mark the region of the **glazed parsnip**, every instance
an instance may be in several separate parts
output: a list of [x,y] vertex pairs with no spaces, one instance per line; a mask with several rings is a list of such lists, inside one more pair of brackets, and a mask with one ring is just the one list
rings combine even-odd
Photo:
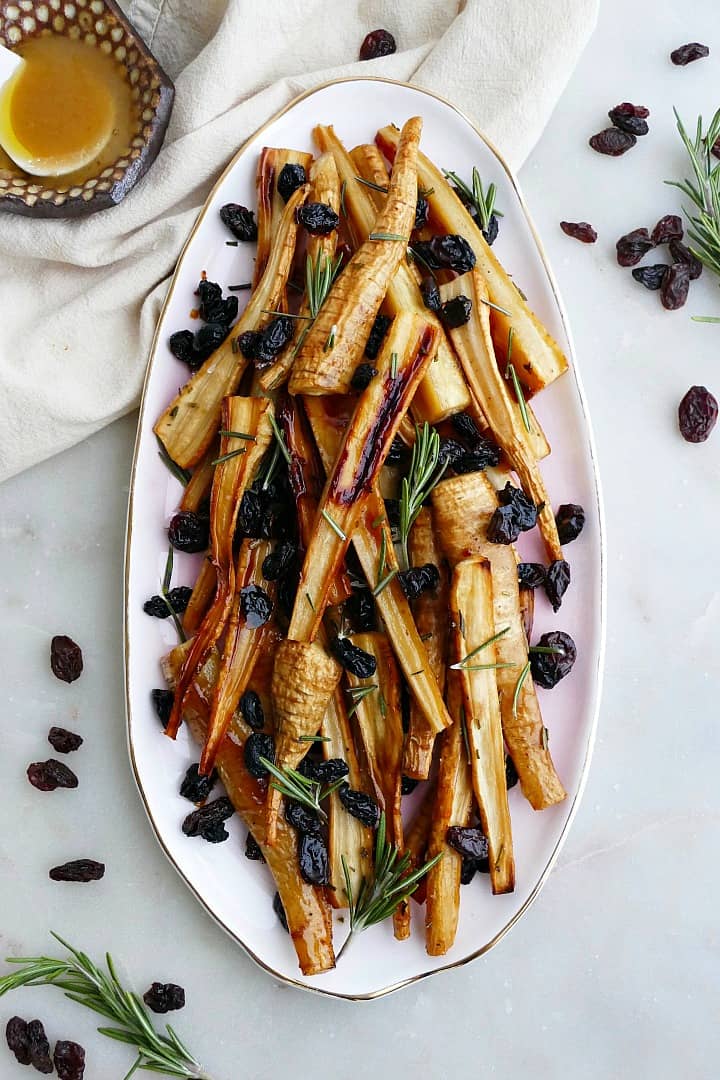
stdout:
[[291,149],[263,147],[259,156],[256,178],[257,208],[257,228],[258,234],[253,281],[253,288],[257,287],[265,270],[281,222],[285,207],[285,201],[277,189],[277,182],[285,164],[297,164],[304,168],[307,176],[313,162],[312,154]]
[[182,617],[183,629],[188,636],[193,636],[197,631],[211,604],[216,591],[217,581],[217,572],[211,558],[206,556],[203,560],[198,576],[194,584],[192,594],[185,612]]
[[220,455],[219,444],[219,438],[212,443],[202,459],[194,469],[191,477],[185,488],[179,509],[197,512],[211,490],[215,469],[213,462]]

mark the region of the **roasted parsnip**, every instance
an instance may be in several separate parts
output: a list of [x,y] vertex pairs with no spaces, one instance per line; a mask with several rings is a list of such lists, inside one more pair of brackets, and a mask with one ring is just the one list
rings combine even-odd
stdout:
[[212,444],[194,470],[190,479],[184,490],[182,499],[179,506],[180,510],[190,510],[196,512],[209,494],[213,482],[215,467],[213,463],[220,454],[219,445],[219,439]]
[[264,147],[260,153],[256,178],[257,204],[257,228],[258,234],[253,283],[255,289],[262,278],[284,211],[285,203],[277,188],[277,182],[285,164],[297,164],[302,166],[307,173],[313,161],[311,154],[291,149]]
[[203,560],[198,576],[194,584],[191,597],[182,619],[183,630],[190,637],[196,633],[211,604],[216,591],[217,583],[217,572],[210,556],[206,556]]
[[[436,795],[436,780],[425,782],[421,800],[408,826],[404,826],[404,834],[405,850],[411,855],[411,868],[415,869],[427,861],[427,851]],[[419,905],[424,904],[426,897],[426,885],[427,879],[423,878],[420,883],[412,898]]]

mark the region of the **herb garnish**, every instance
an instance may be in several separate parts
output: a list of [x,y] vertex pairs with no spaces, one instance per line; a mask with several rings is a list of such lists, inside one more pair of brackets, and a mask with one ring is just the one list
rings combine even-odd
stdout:
[[180,466],[170,457],[162,443],[158,439],[158,453],[163,463],[171,474],[184,486],[187,486],[191,478],[191,473]]
[[512,712],[513,718],[517,719],[517,710],[519,699],[520,691],[531,669],[530,660],[524,666],[518,678],[513,696],[512,707]]
[[286,797],[301,803],[316,812],[322,823],[327,823],[327,816],[320,803],[341,785],[344,781],[344,777],[324,787],[320,782],[312,780],[293,768],[289,767],[279,768],[264,757],[259,757],[260,761],[272,776],[271,786]]
[[452,182],[457,189],[462,192],[480,219],[483,232],[487,230],[492,216],[500,217],[504,215],[495,207],[496,187],[492,182],[484,192],[478,168],[473,167],[472,174],[472,189],[459,178],[456,173],[443,170],[445,177]]
[[352,701],[352,705],[348,712],[348,718],[352,717],[357,710],[360,703],[371,693],[379,689],[378,684],[369,684],[346,689]]
[[531,428],[525,400],[522,388],[516,373],[514,365],[511,360],[514,331],[512,325],[508,332],[507,360],[506,365],[506,378],[510,377],[512,382],[524,427],[528,434],[531,433]]
[[184,643],[187,640],[181,623],[170,601],[169,595],[173,568],[174,555],[172,545],[169,545],[163,579],[161,585],[161,596],[175,625],[180,641]]
[[340,540],[345,541],[347,540],[347,536],[338,524],[334,520],[325,507],[321,512],[322,516],[328,523]]
[[404,569],[409,569],[409,558],[407,544],[410,531],[422,508],[423,504],[444,473],[447,463],[440,463],[440,435],[426,421],[422,427],[416,426],[416,440],[413,448],[409,473],[402,481],[399,511],[399,541]]
[[402,241],[407,243],[408,238],[397,233],[379,232],[374,232],[369,234],[368,239],[375,241]]
[[[720,108],[713,117],[704,136],[702,116],[698,116],[694,140],[691,139],[675,109],[677,128],[689,156],[695,182],[687,179],[679,181],[665,181],[671,186],[675,186],[687,196],[700,211],[695,215],[687,213],[690,224],[688,231],[691,252],[713,273],[720,275],[720,162],[713,162],[712,150],[720,135]],[[695,321],[710,321],[705,318]]]
[[451,666],[451,670],[456,670],[465,668],[468,662],[481,651],[509,632],[511,626],[507,626],[483,642],[469,653],[461,660]]
[[275,439],[280,451],[288,464],[291,464],[291,456],[285,442],[284,435],[278,424],[275,416],[272,411],[268,411],[268,420],[275,436]]

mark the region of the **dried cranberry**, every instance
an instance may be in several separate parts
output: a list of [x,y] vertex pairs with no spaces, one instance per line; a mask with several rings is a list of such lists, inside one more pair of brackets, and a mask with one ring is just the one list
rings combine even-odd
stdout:
[[438,569],[434,564],[429,563],[419,567],[413,567],[405,571],[400,571],[397,576],[407,600],[414,600],[424,592],[433,590],[439,585],[440,577]]
[[312,202],[301,206],[296,213],[296,220],[312,235],[326,235],[338,228],[339,222],[339,216],[329,205],[321,202]]
[[280,315],[271,320],[260,333],[260,337],[254,348],[252,358],[259,371],[270,365],[292,338],[293,332],[293,319],[288,316]]
[[448,328],[458,328],[468,322],[470,318],[472,310],[472,301],[467,297],[462,294],[444,302],[441,306],[439,314],[442,321]]
[[635,266],[654,245],[646,228],[638,228],[621,237],[616,243],[617,261],[620,266],[626,267]]
[[60,680],[70,683],[78,679],[83,670],[83,662],[82,649],[69,637],[62,634],[52,637],[51,644],[50,663],[53,674]]
[[268,734],[260,732],[255,732],[246,739],[244,747],[244,762],[249,773],[256,779],[261,779],[269,776],[269,771],[260,759],[264,758],[274,765],[275,757],[275,750],[273,738]]
[[262,575],[265,580],[272,581],[277,581],[286,573],[291,566],[296,554],[296,546],[290,541],[282,541],[275,547],[274,551],[265,557],[262,566]]
[[178,360],[192,367],[195,359],[194,354],[194,333],[189,330],[182,330],[174,333],[169,337],[168,345],[171,352]]
[[404,796],[411,794],[417,787],[420,780],[403,775],[401,779],[401,795]]
[[[575,662],[577,653],[575,643],[569,635],[562,631],[552,631],[541,636],[537,644],[530,652],[530,661],[533,680],[539,686],[545,689],[551,689],[570,672]],[[544,651],[532,651],[538,647]]]
[[348,784],[344,784],[337,790],[341,803],[348,812],[359,820],[367,827],[375,829],[380,821],[380,808],[374,799],[363,792],[352,789]]
[[346,637],[337,637],[333,642],[331,647],[334,655],[344,668],[360,679],[367,679],[376,674],[377,663],[375,657],[354,644]]
[[249,860],[254,861],[265,862],[265,858],[259,845],[252,834],[249,831],[246,838],[245,857]]
[[261,700],[257,692],[250,690],[246,690],[240,698],[239,707],[242,716],[245,721],[252,729],[257,731],[263,728],[265,721],[264,712]]
[[683,236],[683,227],[681,218],[677,215],[670,214],[662,217],[656,224],[652,232],[651,237],[654,244],[658,245],[669,242],[674,239],[681,240]]
[[672,51],[670,57],[673,64],[677,66],[684,66],[689,63],[708,56],[709,54],[709,48],[702,44],[696,42],[686,44]]
[[669,268],[667,264],[654,264],[646,266],[634,268],[631,272],[634,279],[648,289],[654,291],[661,288],[665,279],[666,274]]
[[462,274],[472,270],[476,262],[476,256],[467,240],[459,234],[446,234],[433,237],[430,241],[421,241],[412,245],[412,250],[416,252],[424,263],[432,269],[450,269]]
[[304,880],[310,885],[324,885],[329,883],[329,863],[327,847],[321,836],[308,833],[300,833],[298,840],[298,856],[300,872]]
[[281,900],[279,892],[276,891],[273,898],[273,904],[272,902],[273,909],[284,930],[289,933],[289,928],[284,907]]
[[205,325],[196,333],[194,343],[194,358],[191,367],[195,369],[201,366],[204,361],[208,359],[225,340],[229,333],[229,327],[223,323],[213,322]]
[[718,416],[718,402],[712,393],[704,386],[695,385],[690,388],[681,401],[678,410],[679,427],[682,435],[685,440],[692,443],[701,443],[707,439],[715,426]]
[[78,859],[57,866],[49,870],[50,880],[77,883],[83,883],[103,879],[105,872],[105,864],[91,859]]
[[152,1012],[162,1014],[181,1009],[185,1006],[185,990],[178,984],[153,982],[150,988],[143,994],[143,1001]]
[[374,599],[368,589],[356,589],[345,604],[344,612],[350,620],[355,632],[368,632],[376,629],[376,619]]
[[242,241],[255,241],[257,237],[257,226],[253,212],[247,208],[238,204],[228,203],[220,209],[221,220],[236,238]]
[[610,110],[608,114],[609,118],[614,126],[624,132],[634,136],[643,136],[647,134],[649,130],[647,120],[643,117],[637,116],[634,111],[625,111],[621,105],[614,109]]
[[261,334],[257,331],[248,330],[238,335],[235,341],[240,352],[246,360],[254,360],[257,354],[261,339]]
[[53,1064],[51,1059],[49,1042],[46,1036],[43,1024],[40,1020],[35,1019],[30,1021],[27,1026],[27,1041],[30,1054],[30,1064],[39,1072],[43,1074],[49,1074],[53,1072]]
[[31,784],[39,790],[44,791],[52,791],[58,788],[76,788],[78,784],[78,777],[66,765],[54,759],[49,759],[43,762],[31,763],[27,769],[27,775]]
[[568,544],[576,539],[582,531],[585,521],[585,514],[583,508],[577,504],[564,504],[559,506],[555,518],[556,524],[560,541],[563,545]]
[[83,738],[79,735],[61,727],[52,726],[49,731],[48,736],[49,742],[57,752],[65,754],[76,751],[83,744]]
[[208,775],[200,775],[198,764],[192,764],[187,770],[180,787],[180,795],[196,804],[204,802],[210,794],[217,780],[217,773],[215,769]]
[[194,553],[203,551],[207,548],[209,540],[209,521],[194,511],[184,510],[175,514],[171,520],[168,530],[168,537],[170,542],[175,549],[187,553]]
[[386,30],[382,29],[377,29],[367,34],[363,41],[360,49],[359,58],[361,61],[370,60],[396,53],[396,43],[392,34]]
[[305,184],[307,178],[305,169],[301,164],[293,163],[287,163],[283,167],[278,177],[276,186],[278,192],[286,203],[298,188]]
[[349,771],[348,766],[344,760],[340,758],[333,758],[314,762],[309,762],[307,774],[309,778],[317,782],[324,783],[333,783],[348,775]]
[[514,763],[510,755],[506,754],[505,759],[505,766],[506,786],[509,791],[513,787],[519,782],[519,777]]
[[266,624],[271,617],[274,606],[272,599],[263,588],[254,584],[242,588],[239,593],[240,599],[240,609],[248,629],[256,629]]
[[518,582],[520,588],[531,589],[535,589],[545,584],[546,576],[546,569],[544,564],[528,562],[518,564]]
[[584,243],[593,243],[597,241],[597,232],[588,222],[576,222],[560,221],[560,227],[565,234],[578,240]]
[[684,263],[676,263],[669,267],[663,281],[661,289],[661,299],[663,306],[668,310],[676,310],[685,305],[688,296],[690,279],[690,267]]
[[375,319],[364,350],[365,356],[372,360],[376,359],[383,341],[392,322],[391,318],[381,314],[378,314]]
[[151,698],[157,715],[164,726],[167,726],[171,713],[174,701],[174,695],[172,691],[160,688],[151,690]]
[[688,265],[690,280],[695,280],[700,277],[703,267],[701,262],[680,239],[674,238],[669,241],[669,249],[675,263],[680,263]]
[[477,827],[471,827],[451,826],[446,833],[446,842],[462,855],[474,859],[484,859],[488,857],[488,841],[481,829]]
[[288,799],[285,806],[285,817],[289,824],[300,833],[309,834],[319,834],[321,826],[319,817],[316,812],[297,801]]
[[217,843],[228,839],[229,834],[222,824],[236,812],[230,798],[223,796],[189,813],[182,823],[182,832],[189,837],[199,836],[211,843]]
[[356,367],[350,384],[353,389],[360,392],[367,388],[374,377],[378,374],[378,370],[368,363],[361,363]]
[[487,227],[481,227],[482,234],[488,246],[492,246],[498,235],[499,229],[499,221],[497,216],[494,212],[490,217],[488,221]]
[[434,277],[427,275],[422,278],[419,287],[425,307],[436,313],[439,312],[442,304],[438,285]]
[[561,605],[563,597],[570,583],[571,577],[569,564],[563,560],[555,560],[548,568],[544,588],[554,611],[558,611]]
[[598,153],[610,156],[620,156],[635,145],[637,141],[636,136],[627,132],[623,131],[616,127],[609,127],[589,138],[589,145]]
[[53,1059],[59,1080],[83,1080],[85,1068],[85,1050],[81,1045],[73,1041],[65,1040],[58,1040],[54,1048]]
[[11,1050],[19,1064],[28,1065],[31,1063],[31,1057],[27,1031],[28,1025],[26,1021],[18,1016],[14,1016],[8,1022],[6,1026],[6,1038],[9,1049]]
[[418,195],[415,214],[414,225],[414,229],[420,229],[427,223],[429,215],[429,203],[423,196]]

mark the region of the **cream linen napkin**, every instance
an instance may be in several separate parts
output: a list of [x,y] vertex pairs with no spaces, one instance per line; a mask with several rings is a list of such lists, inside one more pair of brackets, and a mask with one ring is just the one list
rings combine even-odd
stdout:
[[[120,206],[79,221],[42,222],[0,213],[0,480],[74,444],[137,405],[155,322],[180,248],[212,184],[238,146],[271,115],[301,91],[338,76],[373,74],[416,83],[451,99],[483,128],[513,166],[518,168],[540,134],[594,26],[598,0],[180,0],[124,0],[128,14],[176,84],[176,101],[165,145],[148,175]],[[366,32],[381,27],[393,32],[400,50],[393,56],[361,64],[355,60]]]

